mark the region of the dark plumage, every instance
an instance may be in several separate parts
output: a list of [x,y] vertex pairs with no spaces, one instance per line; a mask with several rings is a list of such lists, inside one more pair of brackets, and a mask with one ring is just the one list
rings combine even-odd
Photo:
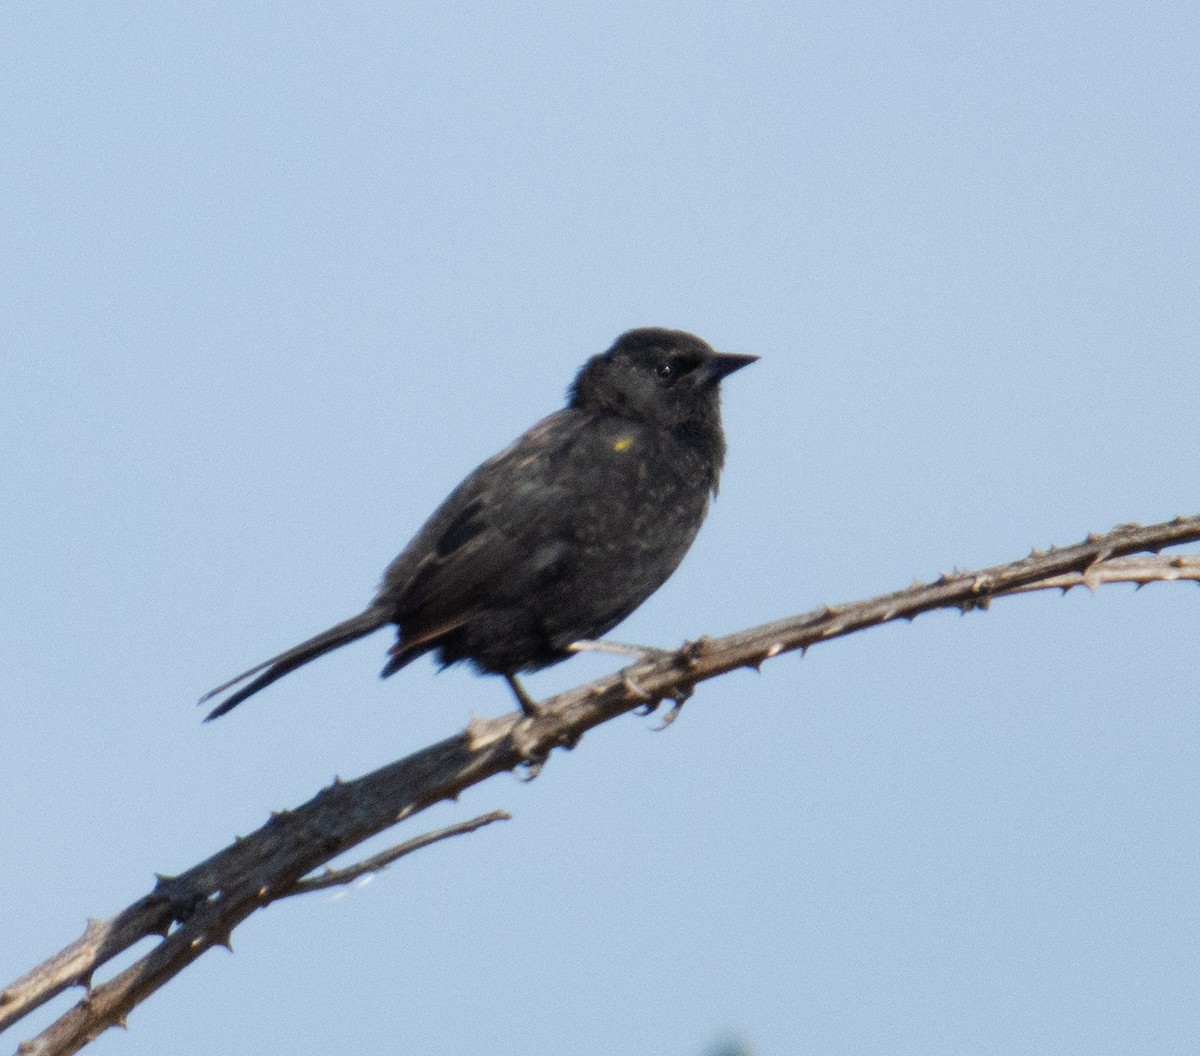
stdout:
[[565,408],[540,421],[509,447],[475,469],[446,499],[386,571],[377,594],[366,610],[209,692],[206,701],[252,677],[206,716],[216,718],[293,669],[389,623],[398,626],[397,640],[382,674],[386,677],[424,653],[436,650],[442,665],[468,660],[480,671],[506,675],[526,710],[531,706],[514,677],[517,672],[540,669],[567,657],[571,643],[604,635],[642,603],[674,572],[696,536],[717,486],[726,448],[719,407],[719,381],[758,357],[717,353],[701,339],[681,331],[648,327],[624,333],[607,352],[591,358],[576,376]]

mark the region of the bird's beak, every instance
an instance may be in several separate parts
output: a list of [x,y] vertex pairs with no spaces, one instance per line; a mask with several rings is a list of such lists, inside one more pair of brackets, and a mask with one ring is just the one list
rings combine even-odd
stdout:
[[755,355],[724,353],[717,353],[712,356],[707,365],[708,374],[713,382],[717,382],[738,370],[756,361],[761,357]]

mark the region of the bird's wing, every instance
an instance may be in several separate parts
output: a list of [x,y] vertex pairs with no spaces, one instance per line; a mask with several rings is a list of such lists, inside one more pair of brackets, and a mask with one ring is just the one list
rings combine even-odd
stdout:
[[401,624],[410,616],[422,627],[454,626],[479,604],[519,597],[538,586],[567,554],[574,511],[567,499],[571,464],[569,453],[586,424],[586,415],[571,409],[560,411],[535,425],[509,447],[478,467],[454,490],[386,571],[378,600],[389,605]]

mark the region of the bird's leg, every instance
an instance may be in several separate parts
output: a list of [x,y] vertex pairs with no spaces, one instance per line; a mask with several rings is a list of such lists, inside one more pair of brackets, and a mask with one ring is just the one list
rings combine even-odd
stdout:
[[626,656],[647,662],[664,658],[673,654],[674,651],[655,647],[604,640],[580,639],[567,646],[567,651],[574,653],[590,651]]
[[540,715],[542,710],[536,701],[531,698],[514,673],[504,671],[504,676],[514,694],[523,713],[530,718]]

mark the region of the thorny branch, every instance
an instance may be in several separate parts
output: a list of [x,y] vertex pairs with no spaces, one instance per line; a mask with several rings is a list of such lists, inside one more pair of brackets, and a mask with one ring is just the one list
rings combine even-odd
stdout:
[[[673,699],[669,720],[698,683],[741,667],[759,668],[766,660],[869,627],[940,608],[983,609],[996,597],[1028,591],[1129,582],[1200,580],[1200,555],[1142,558],[1129,557],[1200,540],[1200,515],[1149,526],[1123,525],[1073,546],[1034,552],[1022,559],[975,572],[944,573],[935,582],[841,606],[831,606],[715,639],[701,638],[672,652],[654,653],[611,675],[545,700],[535,718],[514,713],[495,719],[473,719],[464,732],[350,782],[337,781],[298,808],[273,814],[266,824],[180,875],[159,878],[153,890],[108,920],[89,920],[83,936],[0,992],[0,1031],[71,986],[87,987],[85,997],[35,1038],[18,1046],[21,1056],[59,1056],[75,1052],[110,1027],[123,1024],[133,1008],[214,945],[228,945],[232,930],[252,913],[277,899],[351,881],[435,840],[470,830],[506,816],[499,812],[420,837],[350,867],[316,873],[330,861],[369,838],[495,774],[521,768],[533,776],[555,747],[573,748],[588,729],[627,712]],[[157,935],[163,938],[153,950],[109,980],[92,987],[93,972],[142,939]]]

